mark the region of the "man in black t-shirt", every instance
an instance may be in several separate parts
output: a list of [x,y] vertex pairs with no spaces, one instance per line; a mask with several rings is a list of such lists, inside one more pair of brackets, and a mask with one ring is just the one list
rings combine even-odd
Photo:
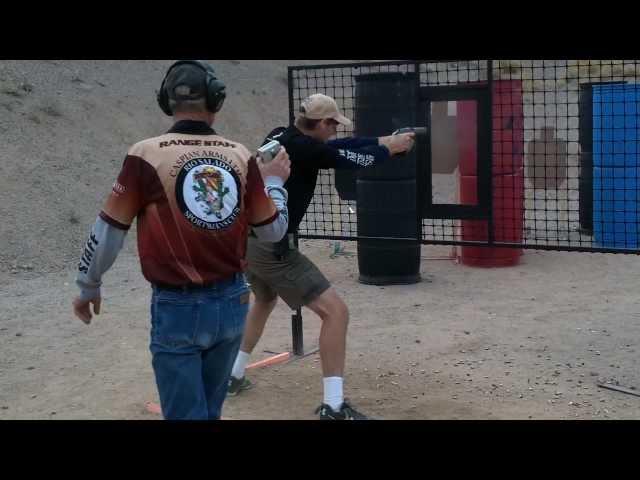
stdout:
[[290,157],[291,173],[285,187],[288,192],[289,225],[287,238],[277,243],[261,242],[253,236],[249,236],[247,253],[248,267],[247,278],[256,297],[248,315],[242,344],[234,365],[229,386],[229,395],[233,396],[252,386],[244,374],[249,357],[260,338],[267,320],[280,296],[293,310],[305,306],[315,312],[322,320],[319,344],[324,386],[324,399],[318,410],[321,419],[367,419],[344,401],[343,384],[348,316],[348,308],[322,273],[308,258],[296,249],[293,239],[313,197],[319,169],[355,169],[369,167],[388,160],[397,154],[411,150],[415,141],[413,133],[376,138],[349,138],[329,140],[337,134],[337,124],[351,125],[351,121],[342,115],[334,99],[321,94],[315,94],[304,100],[294,126],[277,128],[268,135],[265,141],[277,140],[285,147]]

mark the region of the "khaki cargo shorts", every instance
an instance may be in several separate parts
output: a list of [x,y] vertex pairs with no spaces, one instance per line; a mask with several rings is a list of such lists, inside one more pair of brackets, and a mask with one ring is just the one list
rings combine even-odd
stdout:
[[261,242],[253,236],[249,236],[248,241],[247,253],[248,269],[246,273],[247,279],[254,294],[259,301],[270,302],[280,296],[292,310],[310,303],[331,287],[330,283],[314,263],[296,249],[289,250],[281,260],[277,258],[274,252],[275,247],[273,243]]

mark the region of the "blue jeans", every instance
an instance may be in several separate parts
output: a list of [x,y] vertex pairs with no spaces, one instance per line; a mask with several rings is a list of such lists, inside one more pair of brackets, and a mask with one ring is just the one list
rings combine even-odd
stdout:
[[220,418],[222,406],[226,396],[230,374],[240,346],[249,305],[249,291],[244,275],[238,273],[232,280],[224,281],[206,289],[184,292],[153,287],[151,310],[152,321],[150,351],[163,415],[166,420],[216,420]]

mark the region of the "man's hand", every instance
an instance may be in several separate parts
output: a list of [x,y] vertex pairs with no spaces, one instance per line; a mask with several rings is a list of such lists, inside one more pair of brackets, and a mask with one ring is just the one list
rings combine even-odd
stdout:
[[385,146],[389,149],[391,156],[401,153],[410,151],[413,147],[415,143],[415,133],[411,132],[413,133],[400,134],[383,137],[379,137],[379,144]]
[[76,297],[73,302],[73,309],[76,316],[86,324],[90,324],[92,317],[90,306],[90,304],[93,304],[93,310],[96,315],[100,315],[101,298],[100,296],[96,297],[96,298],[84,301],[79,298],[81,297]]
[[280,177],[285,183],[290,176],[290,167],[291,163],[288,154],[283,145],[278,153],[271,162],[265,163],[262,160],[258,155],[257,159],[257,163],[263,179],[264,181],[269,176],[273,176]]

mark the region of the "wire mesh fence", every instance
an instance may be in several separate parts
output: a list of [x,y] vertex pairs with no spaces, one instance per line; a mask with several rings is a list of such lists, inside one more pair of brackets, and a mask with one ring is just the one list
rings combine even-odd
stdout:
[[362,237],[362,212],[376,202],[381,224],[395,221],[406,213],[406,203],[394,205],[394,191],[413,189],[415,208],[410,209],[418,226],[415,234],[422,243],[638,253],[640,156],[639,95],[640,62],[636,60],[477,60],[469,61],[401,61],[289,67],[290,118],[292,122],[302,100],[315,92],[332,96],[354,124],[349,128],[339,127],[338,137],[389,135],[395,129],[410,126],[426,126],[428,132],[409,156],[392,158],[382,166],[353,172],[320,170],[315,196],[299,229],[300,237],[354,240]]

